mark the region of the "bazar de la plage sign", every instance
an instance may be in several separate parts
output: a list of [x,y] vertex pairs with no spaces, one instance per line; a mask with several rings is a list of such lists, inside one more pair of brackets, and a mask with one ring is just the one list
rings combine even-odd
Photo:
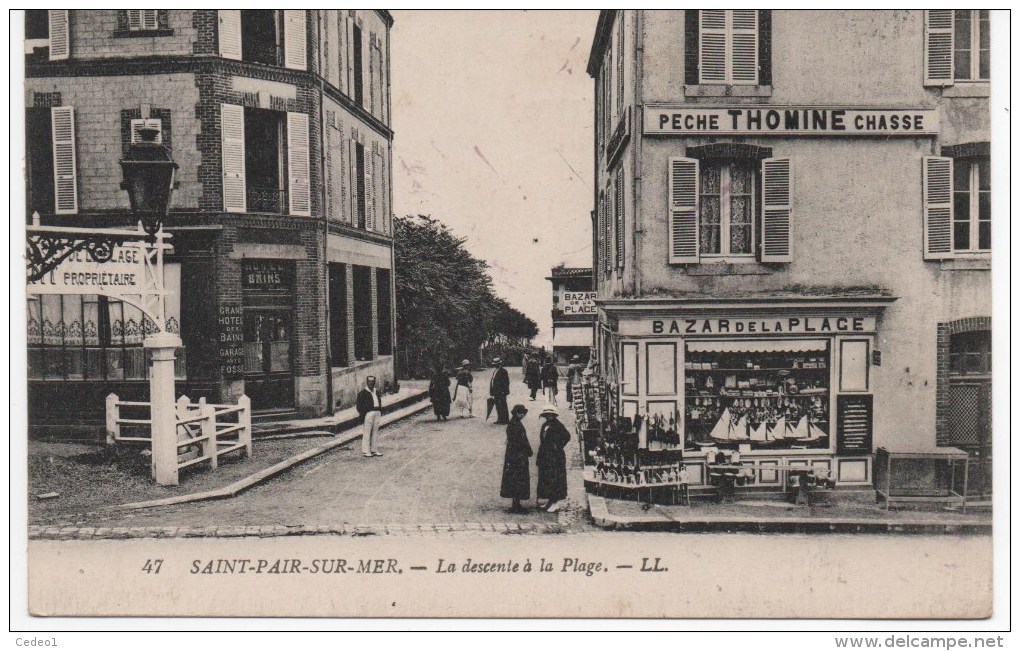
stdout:
[[727,107],[714,107],[650,104],[644,111],[643,133],[650,135],[768,135],[844,136],[902,136],[935,135],[939,129],[938,111],[930,109],[899,108],[809,107],[763,107],[759,106]]

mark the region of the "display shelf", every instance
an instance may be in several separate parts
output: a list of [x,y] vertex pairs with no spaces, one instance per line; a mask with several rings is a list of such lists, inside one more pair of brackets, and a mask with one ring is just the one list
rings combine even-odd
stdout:
[[756,373],[767,372],[790,371],[827,371],[830,369],[826,366],[820,367],[780,367],[758,368],[710,368],[706,369],[686,367],[685,365],[684,371],[709,372],[728,372],[732,373],[745,372]]

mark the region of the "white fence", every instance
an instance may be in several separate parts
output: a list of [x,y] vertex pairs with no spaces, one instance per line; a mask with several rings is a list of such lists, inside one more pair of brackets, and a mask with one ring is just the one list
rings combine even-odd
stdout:
[[[241,395],[237,405],[216,405],[207,403],[203,397],[197,402],[193,402],[186,396],[179,397],[176,404],[178,470],[207,461],[213,469],[217,468],[220,455],[241,450],[244,457],[251,457],[252,451],[251,404],[249,397]],[[121,401],[116,394],[110,394],[106,401],[106,418],[107,444],[126,443],[152,443],[150,409],[150,402]]]

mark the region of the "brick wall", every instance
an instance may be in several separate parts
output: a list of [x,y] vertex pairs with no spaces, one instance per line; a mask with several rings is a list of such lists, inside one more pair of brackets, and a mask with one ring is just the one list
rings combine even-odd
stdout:
[[70,12],[71,59],[88,59],[114,57],[129,57],[192,54],[199,31],[195,28],[191,10],[159,10],[165,29],[160,30],[153,36],[138,36],[127,32],[126,10],[76,10]]

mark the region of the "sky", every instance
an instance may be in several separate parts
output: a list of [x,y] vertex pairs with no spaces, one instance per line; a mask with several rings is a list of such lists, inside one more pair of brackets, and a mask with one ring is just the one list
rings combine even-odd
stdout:
[[489,263],[496,293],[537,322],[541,331],[534,343],[547,346],[551,341],[551,284],[545,279],[554,265],[590,267],[593,151],[593,80],[585,73],[598,11],[407,11],[394,11],[391,47],[391,82],[394,141],[393,179],[394,209],[397,215],[426,214],[443,221],[456,235],[465,237],[468,251]]

